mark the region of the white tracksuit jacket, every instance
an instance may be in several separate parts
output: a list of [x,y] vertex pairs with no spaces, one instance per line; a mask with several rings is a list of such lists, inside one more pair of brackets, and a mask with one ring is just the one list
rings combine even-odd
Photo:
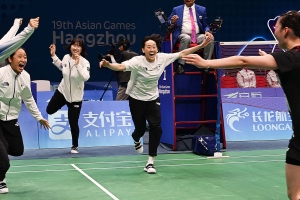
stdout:
[[[0,69],[0,120],[5,121],[16,119],[18,118],[21,108],[21,100],[23,100],[26,106],[30,112],[38,121],[43,118],[37,107],[37,106],[32,96],[30,82],[30,76],[25,70],[21,73],[17,75],[12,69],[10,65],[6,65]],[[20,19],[15,19],[14,24],[8,32],[0,41],[0,61],[3,61],[7,58],[14,52],[31,36],[35,29],[29,25],[21,32],[15,36],[20,24]]]
[[237,72],[237,76],[236,77],[239,87],[244,88],[256,88],[256,79],[255,74],[252,70],[246,69],[242,69],[241,71]]
[[62,71],[63,78],[60,83],[58,87],[59,92],[65,97],[66,101],[70,103],[75,102],[79,102],[83,100],[84,82],[87,81],[90,77],[90,63],[86,59],[81,56],[80,56],[78,65],[75,65],[75,60],[72,59],[68,53],[67,55],[65,55],[62,61],[56,56],[56,55],[52,57],[53,61],[53,63],[58,69]]
[[275,71],[271,70],[267,73],[267,81],[269,86],[272,87],[276,88],[280,88],[281,86],[279,83],[277,75]]
[[24,70],[20,74],[16,74],[12,69],[10,65],[6,65],[0,69],[0,120],[5,121],[13,120],[18,118],[21,108],[21,99],[23,101],[30,112],[34,118],[38,121],[44,118],[43,117],[37,107],[36,103],[32,95],[31,90],[31,84],[30,75]]
[[34,31],[34,27],[33,29],[28,23],[28,26],[21,32],[17,35],[15,37],[15,35],[19,28],[20,19],[15,19],[14,24],[8,32],[0,41],[0,61],[2,61],[9,57],[11,54],[15,52],[18,48],[22,46],[25,41],[31,36]]
[[20,19],[15,19],[14,22],[13,26],[10,29],[6,34],[7,35],[4,35],[0,41],[0,45],[1,45],[11,39],[15,36],[19,28],[20,24]]
[[[20,19],[15,19],[14,22],[13,26],[10,29],[1,39],[0,42],[0,46],[9,40],[13,38],[16,34],[19,28],[20,23]],[[5,57],[3,56],[0,62],[0,67],[2,67],[8,64],[5,60]]]

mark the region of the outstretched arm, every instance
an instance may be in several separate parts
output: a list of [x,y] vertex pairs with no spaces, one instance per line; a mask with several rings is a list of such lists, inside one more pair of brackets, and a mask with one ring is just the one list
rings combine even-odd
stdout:
[[19,28],[22,23],[22,18],[17,18],[19,19],[15,19],[14,22],[13,26],[10,29],[2,38],[0,41],[0,45],[1,45],[6,42],[13,38],[16,34]]
[[[21,93],[21,97],[25,105],[31,114],[40,124],[40,128],[49,129],[51,128],[49,122],[45,119],[42,116],[32,95],[31,89],[29,84],[28,86],[25,86],[25,88]],[[29,78],[29,82],[30,84],[30,80]]]
[[43,127],[46,131],[46,129],[51,129],[51,127],[49,123],[46,119],[42,118],[44,119],[42,119],[39,121],[40,125],[40,129],[41,128]]
[[62,64],[61,60],[57,57],[56,52],[56,46],[55,44],[51,44],[49,47],[50,51],[50,54],[53,61],[52,63],[61,71],[62,71]]
[[34,19],[31,19],[27,27],[20,33],[11,39],[7,41],[0,45],[0,61],[3,61],[19,48],[19,47],[23,45],[26,40],[30,37],[39,24],[39,17],[38,17]]
[[269,54],[262,56],[233,56],[225,58],[219,59],[209,60],[205,60],[198,55],[196,54],[191,54],[183,57],[187,64],[191,64],[194,65],[199,68],[203,68],[222,69],[243,68],[245,67],[252,68],[261,69],[274,70],[278,69],[277,64],[273,56]]
[[202,48],[206,47],[213,39],[212,37],[206,37],[202,43],[194,47],[193,47],[186,49],[183,50],[179,52],[179,58],[183,58],[182,57],[195,52]]
[[99,67],[102,68],[102,67],[106,67],[112,70],[117,71],[123,71],[127,68],[126,67],[122,62],[121,64],[117,63],[110,63],[106,60],[104,59],[99,63]]
[[259,55],[263,56],[268,54],[264,51],[260,49],[259,48],[259,52],[258,50]]

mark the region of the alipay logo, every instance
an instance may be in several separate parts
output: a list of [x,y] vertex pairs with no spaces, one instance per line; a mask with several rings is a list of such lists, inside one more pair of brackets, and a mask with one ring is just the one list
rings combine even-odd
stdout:
[[48,115],[48,120],[50,124],[51,125],[52,125],[51,129],[49,129],[49,137],[53,140],[59,140],[72,139],[70,128],[68,120],[68,111],[66,110],[60,110],[62,111],[57,111],[57,112],[51,115]]
[[236,109],[229,111],[228,112],[230,113],[226,115],[226,121],[229,127],[233,130],[237,132],[241,132],[241,131],[236,129],[234,126],[234,122],[241,120],[239,119],[244,119],[249,116],[249,114],[247,111],[246,113],[247,109],[246,107],[242,112],[239,108],[236,108]]

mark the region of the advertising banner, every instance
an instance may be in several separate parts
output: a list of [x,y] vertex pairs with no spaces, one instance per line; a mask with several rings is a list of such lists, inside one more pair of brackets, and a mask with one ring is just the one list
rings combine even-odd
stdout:
[[[128,101],[85,101],[82,105],[79,121],[80,134],[79,139],[79,147],[104,146],[132,145],[133,141],[131,135],[134,129],[134,127],[129,109]],[[53,115],[48,115],[46,112],[47,103],[38,103],[38,106],[44,118],[48,119],[51,126],[50,130],[38,129],[38,123],[30,114],[24,105],[19,120],[24,141],[25,147],[33,149],[38,148],[58,148],[71,147],[72,143],[71,137],[71,133],[68,121],[68,114],[67,107],[65,106]]]
[[223,114],[224,123],[226,138],[227,141],[236,141],[259,140],[267,140],[290,139],[292,134],[292,127],[291,118],[287,107],[286,100],[282,92],[282,89],[264,88],[233,88],[229,89],[221,89]]

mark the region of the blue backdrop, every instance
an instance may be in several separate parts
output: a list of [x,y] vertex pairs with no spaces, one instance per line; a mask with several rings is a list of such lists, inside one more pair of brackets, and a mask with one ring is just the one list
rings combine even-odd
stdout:
[[[26,69],[31,75],[32,79],[45,79],[55,82],[61,81],[61,72],[52,65],[48,47],[53,42],[57,44],[57,54],[61,59],[67,52],[62,48],[69,43],[71,39],[77,35],[81,35],[85,39],[88,50],[88,59],[91,64],[91,77],[89,81],[108,81],[112,75],[113,71],[98,68],[97,53],[105,54],[109,48],[109,44],[124,36],[130,40],[134,51],[141,53],[141,49],[140,44],[143,37],[155,33],[164,33],[164,28],[160,29],[160,22],[154,15],[154,11],[159,8],[163,9],[168,17],[171,12],[173,7],[182,4],[184,0],[160,1],[155,0],[151,1],[132,0],[128,1],[106,1],[84,0],[62,1],[54,0],[50,1],[32,0],[0,0],[0,26],[1,24],[0,37],[6,33],[13,23],[14,18],[24,18],[23,24],[20,29],[21,31],[26,26],[30,18],[40,16],[40,26],[28,41],[24,45],[27,51],[28,57],[28,64]],[[267,40],[272,40],[274,39],[267,27],[267,20],[291,9],[296,10],[300,9],[300,0],[246,0],[242,1],[228,0],[201,1],[199,0],[195,2],[206,7],[210,23],[217,16],[221,16],[224,20],[221,30],[215,34],[215,39],[219,41],[249,41],[256,37],[262,37]]]

